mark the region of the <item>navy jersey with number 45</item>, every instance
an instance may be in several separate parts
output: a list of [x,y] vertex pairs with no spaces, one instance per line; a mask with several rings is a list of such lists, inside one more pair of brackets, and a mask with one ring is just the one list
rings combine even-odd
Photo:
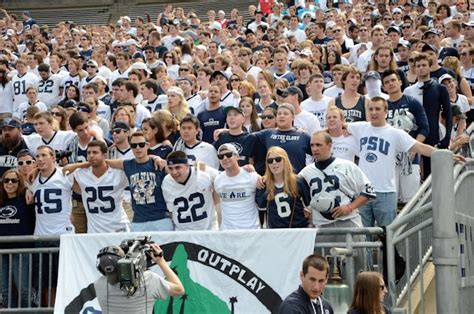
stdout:
[[306,228],[308,225],[308,220],[304,215],[304,209],[305,205],[302,203],[309,204],[311,199],[309,186],[303,178],[299,177],[298,176],[297,183],[299,197],[295,198],[290,196],[284,192],[284,187],[275,187],[275,200],[268,202],[267,197],[268,194],[266,189],[258,189],[257,191],[256,200],[259,207],[267,209],[268,221],[268,228]]

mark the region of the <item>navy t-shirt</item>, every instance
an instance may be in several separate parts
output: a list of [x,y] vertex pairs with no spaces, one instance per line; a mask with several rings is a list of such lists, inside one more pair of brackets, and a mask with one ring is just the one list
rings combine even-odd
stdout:
[[[26,205],[25,195],[9,199],[5,199],[4,205],[0,209],[0,236],[25,235],[31,235],[34,233],[35,223],[35,216],[34,205]],[[18,243],[14,243],[10,244],[1,244],[0,248],[6,248],[19,247]],[[21,245],[21,247],[27,247],[27,245]]]
[[163,159],[166,159],[168,155],[172,152],[173,148],[171,146],[167,145],[162,145],[160,144],[148,150],[148,154],[151,155],[157,156]]
[[274,129],[269,129],[254,133],[257,139],[255,144],[254,155],[258,158],[263,158],[265,161],[266,154],[269,148],[273,146],[278,146],[284,149],[287,153],[294,169],[295,173],[299,173],[306,165],[306,154],[311,155],[310,140],[310,136],[306,133],[297,131],[294,129],[285,131]]
[[0,144],[0,176],[9,169],[13,168],[17,166],[17,155],[21,150],[28,149],[28,148],[23,138],[21,140],[18,146],[17,146],[12,150],[11,151],[6,147],[2,144]]
[[132,201],[132,206],[134,213],[133,222],[139,223],[159,220],[168,217],[168,212],[165,201],[162,194],[161,185],[166,173],[163,171],[155,169],[154,161],[151,159],[144,163],[139,163],[134,159],[132,159],[123,161],[123,168],[129,180],[129,186],[131,191]]
[[200,123],[201,128],[202,132],[202,141],[212,144],[214,141],[214,131],[218,129],[224,128],[226,119],[226,115],[225,114],[222,105],[218,108],[213,110],[206,110],[199,113],[197,117]]
[[237,149],[239,153],[239,166],[243,166],[249,164],[249,160],[253,153],[256,137],[251,133],[245,132],[239,135],[233,135],[228,132],[223,132],[217,141],[212,144],[217,149],[223,144],[229,143],[234,145]]

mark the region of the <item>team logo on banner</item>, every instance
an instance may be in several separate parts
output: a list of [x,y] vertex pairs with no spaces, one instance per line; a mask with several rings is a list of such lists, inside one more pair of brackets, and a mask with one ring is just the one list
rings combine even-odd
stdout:
[[162,301],[156,301],[155,306],[155,313],[183,313],[187,312],[192,313],[231,313],[238,312],[239,295],[229,295],[227,300],[223,300],[207,288],[196,282],[191,279],[188,264],[189,261],[196,262],[211,268],[218,272],[225,274],[252,294],[272,313],[276,313],[282,300],[276,291],[249,269],[237,261],[203,246],[194,243],[184,242],[176,242],[163,245],[164,256],[166,260],[171,260],[171,267],[179,277],[185,288],[186,294],[176,298],[170,297]]

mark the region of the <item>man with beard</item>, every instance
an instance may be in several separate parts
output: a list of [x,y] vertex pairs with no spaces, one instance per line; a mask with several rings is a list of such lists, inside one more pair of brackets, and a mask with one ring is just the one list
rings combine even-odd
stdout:
[[18,119],[12,118],[8,118],[3,120],[0,126],[1,130],[0,155],[0,177],[6,171],[11,168],[16,167],[17,161],[16,157],[19,151],[28,148],[22,136],[21,123]]

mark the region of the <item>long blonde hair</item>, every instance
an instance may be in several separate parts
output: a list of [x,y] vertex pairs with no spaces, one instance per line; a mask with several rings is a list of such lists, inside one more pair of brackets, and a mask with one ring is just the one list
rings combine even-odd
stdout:
[[[282,161],[284,166],[283,174],[284,180],[284,191],[288,196],[293,197],[298,197],[297,175],[295,174],[287,153],[285,150],[280,147],[274,146],[268,150],[266,157],[270,156],[272,154],[282,157]],[[265,174],[267,190],[267,200],[272,202],[275,198],[275,179],[271,171],[268,163],[266,163],[266,169]]]

